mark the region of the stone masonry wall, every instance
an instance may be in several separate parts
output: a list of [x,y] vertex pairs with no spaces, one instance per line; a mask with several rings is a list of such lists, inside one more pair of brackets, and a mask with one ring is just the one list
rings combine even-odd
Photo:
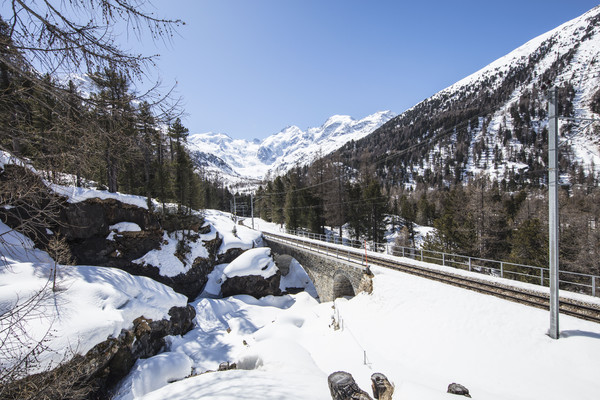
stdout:
[[270,247],[275,254],[287,254],[299,261],[306,271],[316,287],[321,302],[334,301],[334,294],[347,294],[344,283],[350,282],[355,295],[357,292],[363,275],[363,268],[351,264],[343,260],[321,254],[315,254],[299,248],[272,240],[265,239],[264,241],[268,247]]

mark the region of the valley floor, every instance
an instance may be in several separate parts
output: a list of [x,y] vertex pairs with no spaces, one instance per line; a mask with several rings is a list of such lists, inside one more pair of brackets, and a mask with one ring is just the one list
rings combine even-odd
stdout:
[[[374,293],[319,304],[313,285],[306,284],[307,291],[298,294],[258,299],[248,296],[217,298],[228,264],[221,264],[211,273],[204,293],[192,303],[196,310],[195,328],[182,337],[169,337],[166,350],[154,357],[139,360],[121,385],[114,400],[273,399],[331,399],[327,385],[327,375],[340,370],[350,372],[362,389],[370,392],[370,375],[376,371],[384,374],[396,385],[394,398],[430,400],[457,398],[445,392],[450,383],[456,382],[468,387],[473,398],[494,400],[557,399],[597,400],[599,392],[600,324],[560,315],[561,338],[555,341],[546,335],[549,324],[549,312],[374,266]],[[171,306],[185,304],[185,297],[148,278],[135,277],[111,268],[77,266],[60,268],[63,283],[59,293],[63,303],[57,305],[50,297],[44,310],[53,315],[50,347],[56,349],[67,347],[83,352],[110,334],[115,335],[140,314],[161,319]],[[16,233],[4,235],[5,245],[12,244],[12,250],[2,255],[7,265],[0,272],[0,305],[5,305],[46,284],[54,264],[47,254],[34,249],[32,244]],[[238,225],[236,231],[229,215],[210,211],[205,218],[224,237],[223,250],[231,246],[249,248],[259,245],[259,233]],[[248,258],[249,269],[269,251],[254,248],[257,258]],[[237,363],[237,369],[214,373],[222,362]],[[36,320],[31,321],[29,332],[45,332],[41,327],[48,325]],[[293,287],[307,280],[297,264]],[[6,226],[0,225],[0,233],[9,231]],[[334,321],[341,329],[334,329]]]
[[[320,304],[306,293],[290,296],[255,299],[246,295],[222,299],[199,298],[195,303],[198,327],[183,338],[172,338],[169,352],[140,362],[124,384],[121,399],[141,398],[145,400],[164,399],[330,399],[326,376],[341,369],[350,372],[363,390],[370,391],[370,375],[375,372],[385,373],[397,388],[393,398],[430,400],[456,398],[445,393],[449,383],[458,382],[467,387],[475,399],[596,399],[600,386],[597,376],[600,353],[600,325],[561,315],[561,339],[552,341],[546,334],[549,322],[548,312],[396,272],[373,268],[375,275],[373,295],[361,294],[352,299]],[[206,373],[163,386],[169,378],[173,360],[189,359],[198,372],[216,369],[221,361],[237,362],[237,370]],[[330,326],[335,316],[342,328],[336,331]]]

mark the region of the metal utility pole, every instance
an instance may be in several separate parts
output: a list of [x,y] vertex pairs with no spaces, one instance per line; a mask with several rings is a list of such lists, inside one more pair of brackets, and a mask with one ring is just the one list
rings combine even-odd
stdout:
[[233,197],[233,207],[234,217],[234,221],[237,225],[237,209],[235,195]]
[[253,202],[253,194],[252,192],[250,196],[251,204],[251,213],[252,229],[254,229],[254,219]]
[[548,145],[549,179],[548,181],[549,215],[549,260],[550,278],[549,282],[550,294],[550,325],[549,336],[554,339],[559,339],[559,214],[558,191],[559,170],[558,169],[558,110],[557,106],[558,92],[557,87],[552,87],[549,92],[548,111],[549,126]]

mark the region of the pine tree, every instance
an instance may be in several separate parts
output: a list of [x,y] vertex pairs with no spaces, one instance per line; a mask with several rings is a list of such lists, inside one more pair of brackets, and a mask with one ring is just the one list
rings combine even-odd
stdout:
[[515,263],[529,265],[539,266],[543,267],[548,265],[548,244],[546,235],[540,220],[536,218],[526,220],[512,233],[511,244],[510,260]]
[[107,68],[92,75],[90,77],[98,89],[98,93],[92,95],[99,118],[99,124],[104,142],[104,147],[106,178],[109,192],[118,192],[119,169],[120,165],[127,157],[126,150],[130,148],[133,130],[133,109],[131,103],[132,97],[129,92],[129,82],[125,75]]
[[272,222],[282,225],[285,221],[284,208],[285,204],[286,192],[284,183],[282,178],[278,176],[275,179],[273,185],[273,192],[271,195],[271,208]]
[[416,213],[412,203],[408,199],[406,195],[402,195],[400,202],[400,215],[404,222],[404,226],[406,229],[406,235],[410,243],[410,246],[415,247],[415,236],[414,221],[416,217]]
[[365,232],[365,208],[362,203],[363,199],[362,187],[357,183],[347,183],[345,188],[346,196],[348,200],[347,211],[347,222],[353,237],[358,240]]
[[143,102],[138,109],[137,120],[137,127],[138,137],[137,144],[142,154],[143,158],[144,184],[144,189],[148,204],[150,210],[152,205],[151,198],[153,194],[152,187],[152,183],[154,179],[153,168],[155,164],[154,155],[154,150],[161,148],[160,138],[157,134],[158,130],[156,126],[155,119],[150,109],[150,105],[146,102]]
[[286,229],[289,230],[296,230],[299,225],[300,216],[299,203],[299,196],[298,191],[295,185],[291,185],[288,189],[286,195],[284,208]]
[[176,155],[175,160],[175,184],[177,196],[178,210],[181,214],[184,205],[189,205],[191,200],[191,175],[193,167],[189,155],[184,147],[189,131],[181,122],[180,118],[177,118],[173,124],[169,127],[168,134],[169,138],[175,141],[174,151]]
[[368,182],[363,192],[363,200],[361,204],[364,209],[363,213],[366,217],[365,224],[367,239],[379,243],[383,242],[386,229],[385,220],[385,215],[387,212],[387,206],[388,200],[381,192],[381,185],[374,179]]
[[344,166],[339,158],[327,162],[324,173],[325,180],[328,182],[323,188],[323,212],[324,218],[327,224],[333,227],[338,227],[339,231],[339,236],[342,237],[342,228],[345,223],[348,216],[349,209],[347,193],[347,178],[344,172]]

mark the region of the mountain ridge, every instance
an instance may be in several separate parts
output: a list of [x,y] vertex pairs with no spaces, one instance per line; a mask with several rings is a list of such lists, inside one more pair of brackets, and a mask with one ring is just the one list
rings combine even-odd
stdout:
[[[559,110],[565,117],[592,118],[595,101],[600,102],[600,5],[584,14],[528,41],[513,51],[410,108],[351,146],[345,145],[337,151],[356,170],[363,161],[376,165],[379,178],[389,184],[413,185],[417,183],[442,186],[484,175],[496,180],[515,181],[517,185],[544,184],[545,179],[539,172],[545,169],[545,153],[547,128],[546,91],[551,86],[559,87]],[[562,155],[564,175],[581,169],[587,175],[600,176],[600,152],[599,143],[600,129],[575,121],[561,123],[561,135],[564,142]],[[368,155],[366,161],[360,154]]]
[[189,135],[187,145],[196,166],[208,174],[220,175],[226,182],[234,184],[245,181],[256,182],[262,180],[267,176],[283,174],[293,167],[299,165],[306,165],[320,155],[325,155],[334,151],[349,141],[361,139],[396,115],[390,111],[380,111],[358,120],[346,115],[332,115],[319,127],[312,127],[304,130],[294,125],[289,125],[277,133],[269,136],[261,141],[255,140],[234,139],[224,133],[201,133]]

